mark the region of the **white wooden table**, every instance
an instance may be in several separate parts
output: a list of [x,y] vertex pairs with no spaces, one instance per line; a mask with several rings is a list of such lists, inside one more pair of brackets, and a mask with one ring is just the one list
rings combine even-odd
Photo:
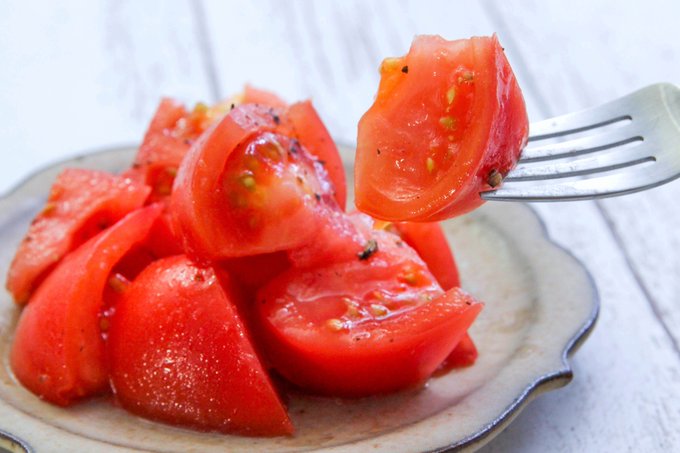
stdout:
[[[289,100],[311,97],[335,138],[354,143],[357,120],[371,102],[378,83],[377,68],[382,57],[405,54],[414,33],[437,33],[449,38],[497,32],[521,82],[532,121],[594,105],[658,81],[680,82],[680,2],[673,0],[569,2],[525,1],[299,1],[133,1],[31,2],[0,0],[0,192],[6,191],[38,166],[81,152],[117,144],[138,142],[161,95],[173,95],[191,103],[199,100],[214,101],[239,90],[246,81],[276,91]],[[538,397],[486,451],[680,451],[680,181],[645,193],[605,201],[536,206],[552,237],[575,253],[591,270],[601,296],[602,308],[598,327],[574,358],[575,380],[567,388]]]

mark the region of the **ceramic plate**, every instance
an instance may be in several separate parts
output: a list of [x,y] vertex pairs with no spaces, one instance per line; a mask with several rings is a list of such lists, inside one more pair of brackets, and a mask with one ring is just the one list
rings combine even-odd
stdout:
[[[124,451],[129,449],[166,452],[269,451],[437,451],[479,448],[500,432],[535,395],[566,385],[573,376],[567,359],[594,326],[598,305],[596,292],[587,272],[577,260],[549,240],[537,216],[525,205],[513,203],[488,203],[471,214],[445,222],[444,227],[459,264],[463,287],[487,304],[470,332],[481,353],[476,365],[431,379],[425,389],[384,397],[351,401],[292,394],[288,406],[297,431],[292,438],[261,439],[186,431],[140,419],[110,404],[106,398],[91,400],[65,410],[43,402],[18,385],[8,367],[8,353],[19,312],[4,289],[0,294],[0,445],[12,451]],[[135,152],[134,147],[87,154],[36,173],[0,201],[0,276],[4,278],[11,258],[32,217],[40,210],[54,177],[65,166],[120,171],[128,166]],[[351,150],[342,149],[343,158],[351,156]]]

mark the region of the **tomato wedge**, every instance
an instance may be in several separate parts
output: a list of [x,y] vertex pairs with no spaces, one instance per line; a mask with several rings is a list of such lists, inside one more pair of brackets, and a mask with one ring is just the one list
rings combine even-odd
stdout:
[[143,204],[149,193],[149,187],[125,178],[98,171],[79,169],[67,169],[60,173],[52,187],[46,205],[33,221],[16,253],[7,276],[7,287],[17,303],[24,304],[46,275],[67,253]]
[[173,424],[202,429],[249,435],[268,436],[292,434],[293,427],[266,372],[260,362],[234,306],[234,293],[220,285],[212,268],[199,268],[182,255],[158,260],[144,270],[134,281],[118,304],[110,326],[107,347],[111,370],[111,382],[117,398],[126,409],[143,416]]
[[104,356],[104,346],[100,324],[100,311],[103,305],[103,293],[112,269],[134,245],[143,241],[160,212],[160,206],[153,205],[129,214],[114,225],[91,239],[71,253],[51,272],[34,294],[22,313],[16,330],[11,352],[11,365],[15,375],[27,388],[40,397],[55,404],[65,406],[81,398],[106,391],[108,387],[108,377]]
[[258,324],[262,335],[262,343],[274,368],[294,384],[321,394],[348,397],[358,397],[395,391],[420,384],[431,375],[456,345],[481,309],[481,304],[457,288],[444,293],[417,254],[391,233],[375,231],[376,247],[372,253],[352,261],[306,270],[292,269],[276,278],[258,292],[256,300]]
[[285,101],[275,94],[268,91],[256,88],[249,84],[246,84],[241,95],[235,95],[236,104],[260,104],[282,110],[286,109],[288,105]]
[[170,207],[175,220],[175,231],[182,235],[186,249],[193,258],[201,260],[237,257],[274,252],[291,248],[304,243],[314,234],[315,226],[323,219],[322,206],[335,204],[326,171],[297,141],[277,132],[279,114],[272,109],[254,104],[246,104],[235,108],[194,146],[181,165],[172,194]]
[[163,98],[160,103],[146,133],[132,167],[125,175],[145,183],[152,187],[150,202],[155,202],[169,195],[179,166],[190,147],[207,128],[227,113],[229,107],[223,103],[210,107],[202,103],[197,103],[193,110],[188,111],[183,104],[170,98]]
[[[447,290],[460,286],[459,274],[452,252],[440,223],[428,223],[398,222],[389,224],[388,230],[393,231],[397,234],[418,253],[443,289]],[[476,361],[478,354],[477,349],[471,337],[466,333],[445,361],[441,368],[452,368],[470,366]]]
[[323,165],[333,186],[333,192],[339,208],[344,211],[346,206],[347,193],[344,166],[336,145],[310,101],[304,101],[293,104],[286,110],[285,119],[290,128],[289,135],[298,139],[302,146],[318,159],[316,160]]
[[385,59],[381,67],[381,81],[375,102],[360,120],[355,170],[356,208],[376,218],[387,220],[433,221],[452,217],[470,211],[482,203],[479,193],[496,187],[516,162],[528,137],[528,120],[522,94],[496,35],[448,42],[439,36],[419,36],[415,38],[408,54],[400,58]]

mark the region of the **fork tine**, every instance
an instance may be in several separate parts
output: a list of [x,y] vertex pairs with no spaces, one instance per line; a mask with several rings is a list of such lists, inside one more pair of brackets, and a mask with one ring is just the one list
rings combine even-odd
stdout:
[[601,105],[580,111],[533,123],[530,126],[530,142],[557,137],[590,130],[623,121],[629,121],[633,119],[632,110],[640,101],[651,99],[659,99],[663,92],[677,91],[677,87],[667,83],[659,83],[643,88],[628,95]]
[[515,201],[567,201],[609,197],[631,193],[655,187],[678,178],[680,173],[656,161],[599,174],[582,177],[576,180],[572,179],[532,181],[509,181],[496,190],[479,194],[484,200]]
[[613,104],[611,109],[602,107],[609,107],[611,103],[605,105],[540,121],[531,123],[529,142],[564,136],[575,133],[582,132],[621,122],[629,121],[633,118],[627,114],[621,114],[621,110],[615,110],[616,106]]
[[655,160],[654,151],[650,146],[636,146],[644,143],[634,141],[632,146],[621,146],[594,153],[558,158],[546,161],[542,160],[526,162],[522,161],[506,176],[505,181],[534,180],[569,177],[607,171],[638,164],[646,161]]
[[525,148],[520,157],[520,162],[530,162],[570,156],[574,156],[613,148],[634,142],[641,142],[644,140],[642,136],[638,134],[636,130],[631,128],[611,131],[592,136],[584,137],[560,143]]

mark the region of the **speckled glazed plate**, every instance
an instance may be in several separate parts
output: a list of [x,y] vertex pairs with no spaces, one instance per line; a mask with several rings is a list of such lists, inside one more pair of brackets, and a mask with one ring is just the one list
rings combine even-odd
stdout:
[[[489,203],[471,214],[443,223],[458,262],[464,288],[487,304],[471,331],[480,352],[476,365],[433,378],[424,389],[383,397],[358,400],[340,400],[292,394],[288,406],[297,431],[291,438],[253,438],[200,433],[178,429],[137,418],[112,405],[107,398],[91,400],[67,409],[58,408],[36,398],[15,381],[8,365],[8,353],[19,312],[4,289],[0,294],[0,446],[13,451],[83,451],[244,452],[261,451],[278,452],[319,450],[349,452],[380,451],[437,451],[479,448],[500,432],[532,398],[541,393],[566,385],[573,375],[567,360],[593,327],[598,309],[597,295],[586,270],[574,258],[550,241],[536,214],[522,204]],[[0,201],[0,275],[4,277],[15,249],[33,216],[40,208],[58,171],[71,166],[117,171],[127,168],[135,151],[132,147],[87,154],[36,173]],[[343,156],[351,156],[351,150],[342,149]]]

